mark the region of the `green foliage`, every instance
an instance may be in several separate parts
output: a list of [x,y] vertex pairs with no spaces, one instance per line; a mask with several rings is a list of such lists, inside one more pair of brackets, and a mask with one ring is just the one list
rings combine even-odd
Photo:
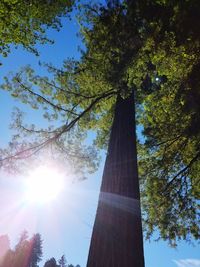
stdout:
[[[154,36],[149,37],[138,55],[138,62],[130,67],[130,78],[129,82],[136,85],[141,92],[142,100],[142,107],[138,116],[138,121],[144,128],[145,143],[139,145],[139,158],[140,174],[142,186],[142,197],[145,227],[148,239],[155,229],[159,230],[161,238],[169,241],[171,245],[175,246],[177,240],[184,239],[188,241],[199,238],[200,234],[199,223],[199,216],[200,182],[198,172],[200,165],[199,159],[200,155],[199,144],[200,144],[199,125],[200,120],[199,113],[199,69],[200,59],[199,55],[200,43],[196,36],[189,41],[183,39],[182,44],[173,31],[164,33],[161,40],[158,44],[157,35],[161,31],[157,29]],[[144,82],[148,78],[148,87],[144,88]],[[135,72],[139,74],[135,78]],[[191,31],[191,39],[193,34]]]
[[[46,125],[50,125],[46,128],[37,128],[34,124],[30,125],[23,123],[24,114],[16,109],[13,115],[13,123],[11,127],[17,131],[17,132],[10,144],[10,150],[2,151],[2,153],[7,157],[20,151],[20,144],[23,143],[23,149],[30,155],[34,156],[36,150],[43,148],[44,146],[50,148],[53,153],[53,158],[59,158],[59,161],[68,163],[72,172],[76,172],[78,178],[79,177],[84,178],[86,171],[90,173],[96,170],[99,160],[96,149],[92,145],[87,147],[84,143],[87,136],[87,132],[82,130],[88,122],[85,116],[86,115],[82,105],[89,106],[95,101],[95,97],[81,96],[81,102],[79,98],[79,92],[75,89],[71,88],[71,73],[67,74],[67,69],[65,75],[69,77],[69,85],[62,75],[53,73],[52,78],[48,77],[40,77],[34,73],[33,69],[28,66],[12,77],[11,81],[7,76],[5,79],[5,83],[2,88],[11,92],[11,94],[19,99],[25,104],[29,105],[34,109],[39,109],[44,118],[47,122]],[[75,63],[70,61],[68,68],[71,68],[71,65]],[[31,150],[30,147],[30,137],[32,141]],[[22,154],[18,154],[19,158],[23,158]],[[50,65],[48,70],[51,70]]]
[[[162,47],[158,47],[152,56],[152,62],[157,66],[159,75],[164,75],[167,81],[144,98],[143,105],[144,112],[140,113],[139,120],[144,128],[144,134],[146,138],[140,157],[141,178],[144,183],[143,194],[144,209],[146,213],[146,220],[148,227],[148,236],[158,227],[162,238],[170,240],[171,244],[175,246],[175,240],[182,237],[187,240],[190,240],[192,235],[197,240],[200,234],[198,226],[199,225],[198,204],[200,188],[198,171],[200,167],[199,156],[200,156],[199,145],[200,141],[199,128],[199,104],[198,82],[194,84],[194,79],[199,61],[197,54],[199,47],[189,46],[187,47],[177,46],[168,38],[166,43],[162,42]],[[170,45],[170,51],[166,52],[165,45]],[[170,65],[170,69],[166,67]]]
[[[61,122],[63,126],[49,130],[38,130],[34,128],[23,127],[21,119],[16,120],[19,129],[24,129],[28,132],[37,133],[46,140],[54,141],[61,140],[61,147],[65,141],[67,145],[75,143],[78,139],[72,140],[69,132],[74,127],[74,137],[94,129],[97,134],[95,144],[100,147],[106,146],[113,114],[116,96],[120,93],[122,97],[127,97],[134,88],[136,92],[137,123],[143,126],[144,130],[145,142],[140,144],[138,157],[140,169],[144,222],[148,239],[155,229],[159,230],[160,236],[174,246],[179,239],[191,240],[199,238],[199,218],[198,209],[200,185],[198,175],[200,167],[199,159],[200,155],[200,112],[199,108],[200,96],[199,92],[200,40],[199,24],[200,6],[197,0],[186,1],[120,1],[110,1],[108,7],[100,5],[86,5],[81,7],[79,19],[81,24],[81,34],[86,47],[79,62],[68,60],[64,62],[62,70],[58,70],[52,66],[47,66],[52,77],[38,77],[29,66],[10,78],[6,78],[2,89],[8,90],[16,98],[36,109],[43,109],[45,118],[49,121]],[[85,134],[79,143],[83,143]],[[66,141],[69,135],[70,142]]]
[[43,44],[47,42],[53,42],[49,40],[45,34],[47,28],[54,28],[58,30],[61,26],[60,17],[66,15],[66,12],[70,11],[73,1],[69,0],[58,0],[54,1],[42,0],[34,0],[30,1],[22,0],[1,0],[0,5],[0,54],[5,57],[10,51],[10,45],[22,45],[26,49],[37,54],[38,53],[35,47],[36,43],[38,42]]

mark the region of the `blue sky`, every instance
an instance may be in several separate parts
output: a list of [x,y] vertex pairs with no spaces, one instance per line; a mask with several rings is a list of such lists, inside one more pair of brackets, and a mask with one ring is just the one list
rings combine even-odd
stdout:
[[[0,224],[0,234],[9,234],[12,247],[17,241],[20,233],[26,228],[31,235],[34,232],[41,232],[43,241],[44,260],[54,256],[57,260],[64,253],[68,261],[74,264],[79,264],[83,267],[86,266],[87,257],[97,203],[104,161],[104,155],[102,152],[102,159],[100,169],[94,174],[89,176],[87,180],[78,183],[74,183],[64,190],[60,196],[53,202],[43,205],[24,205],[23,200],[24,189],[23,182],[24,176],[13,177],[1,172],[0,175],[0,193],[1,197],[0,206],[1,213]],[[19,67],[30,63],[34,68],[38,69],[38,60],[53,63],[60,67],[63,59],[73,56],[78,58],[77,46],[80,42],[76,35],[78,24],[74,21],[63,20],[63,29],[59,32],[49,31],[49,36],[55,40],[55,45],[50,45],[38,46],[40,53],[40,57],[38,58],[22,49],[13,50],[11,54],[3,60],[3,66],[0,68],[1,78],[10,71],[16,71]],[[200,262],[199,247],[180,242],[176,249],[172,249],[165,242],[161,241],[157,242],[152,241],[150,243],[145,241],[145,257],[146,267],[200,267]],[[0,91],[0,98],[1,102],[0,111],[1,129],[0,146],[5,146],[8,141],[11,134],[8,126],[12,109],[14,106],[19,105],[17,101],[11,98],[7,92]],[[32,120],[39,121],[37,113],[34,113],[27,108],[23,108],[27,113],[27,117]]]

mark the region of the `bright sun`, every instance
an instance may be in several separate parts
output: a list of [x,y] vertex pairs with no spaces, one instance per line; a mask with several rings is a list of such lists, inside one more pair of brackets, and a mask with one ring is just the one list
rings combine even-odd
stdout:
[[57,197],[62,190],[64,185],[64,175],[62,174],[56,169],[46,167],[42,166],[44,167],[39,167],[32,172],[27,179],[26,184],[26,200],[32,203],[37,203],[41,204],[49,202],[57,198]]

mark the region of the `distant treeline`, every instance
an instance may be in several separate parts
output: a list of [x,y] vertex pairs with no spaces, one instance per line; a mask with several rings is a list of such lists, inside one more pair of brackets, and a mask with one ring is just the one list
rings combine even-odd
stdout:
[[[7,235],[0,236],[0,267],[39,267],[38,263],[42,260],[43,253],[42,250],[42,242],[41,235],[38,233],[34,234],[30,239],[28,236],[28,234],[25,230],[21,235],[18,242],[13,250],[10,247],[9,239]],[[47,260],[44,265],[43,267],[80,267],[80,265],[76,265],[68,264],[64,254],[57,262],[53,256],[52,258]]]

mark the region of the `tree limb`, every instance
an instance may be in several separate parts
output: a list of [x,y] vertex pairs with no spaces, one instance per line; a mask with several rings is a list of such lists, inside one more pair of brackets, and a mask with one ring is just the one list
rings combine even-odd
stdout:
[[[63,134],[71,130],[80,119],[94,107],[97,103],[103,99],[110,97],[112,95],[114,95],[118,92],[114,91],[110,92],[111,91],[107,92],[98,97],[90,103],[90,105],[84,110],[74,119],[68,124],[63,126],[59,128],[60,130],[58,133],[44,141],[36,145],[35,145],[9,156],[2,159],[0,159],[0,162],[2,162],[10,159],[23,159],[31,156],[42,149],[44,147],[48,145],[56,140]],[[22,155],[27,152],[30,152],[30,154],[23,156],[20,158],[20,155]]]
[[47,99],[39,94],[35,92],[34,92],[31,90],[26,86],[22,83],[20,82],[19,78],[16,78],[16,79],[19,84],[24,90],[29,92],[32,95],[39,98],[47,104],[54,108],[55,109],[60,110],[58,111],[63,111],[67,113],[69,113],[73,115],[77,116],[78,114],[70,110],[62,108],[61,106],[55,105],[55,104],[51,102]]
[[168,191],[169,187],[172,185],[176,178],[185,172],[192,166],[194,162],[196,162],[200,156],[200,152],[198,152],[195,157],[193,157],[191,161],[190,161],[188,165],[187,165],[176,174],[169,182],[166,186],[163,192],[163,193],[167,191]]

